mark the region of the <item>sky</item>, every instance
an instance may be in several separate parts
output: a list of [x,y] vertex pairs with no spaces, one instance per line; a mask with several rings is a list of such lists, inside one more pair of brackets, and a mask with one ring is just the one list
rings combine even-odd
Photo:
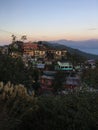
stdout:
[[12,38],[11,37],[12,34],[16,35],[18,41],[20,39],[22,35],[27,35],[28,40],[33,40],[31,41],[40,40],[56,40],[60,39],[75,40],[97,39],[98,39],[98,0],[0,0],[0,44],[9,43],[10,43]]

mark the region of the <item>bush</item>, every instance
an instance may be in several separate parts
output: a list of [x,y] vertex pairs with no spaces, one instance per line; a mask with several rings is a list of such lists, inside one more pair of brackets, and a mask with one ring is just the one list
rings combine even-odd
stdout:
[[19,84],[21,85],[14,85],[9,82],[5,85],[4,85],[2,81],[0,84],[0,113],[1,111],[0,118],[0,130],[12,130],[10,129],[14,130],[18,125],[19,124],[21,123],[22,118],[26,111],[27,112],[29,110],[32,105],[34,97],[33,95],[29,96],[26,89],[23,85]]
[[77,93],[73,94],[71,94],[63,96],[43,97],[39,97],[37,100],[37,107],[38,108],[34,109],[25,115],[22,121],[21,128],[21,129],[25,128],[26,129],[33,130],[31,129],[40,130],[40,129],[47,130],[85,130],[97,130],[98,128],[98,123],[97,121],[98,117],[98,113],[97,108],[98,110],[97,100],[98,98],[96,94],[84,93],[75,94]]
[[1,82],[0,85],[0,113],[1,111],[0,118],[0,130],[33,130],[31,129],[38,130],[87,130],[97,130],[98,128],[98,95],[95,93],[83,92],[79,92],[62,96],[44,96],[34,97],[33,95],[29,96],[27,92],[25,87],[21,85],[15,85],[15,86],[9,82],[5,85]]

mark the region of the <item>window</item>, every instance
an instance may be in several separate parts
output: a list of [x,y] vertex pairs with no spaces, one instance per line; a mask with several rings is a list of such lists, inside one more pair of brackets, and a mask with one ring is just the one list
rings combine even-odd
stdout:
[[68,66],[65,66],[65,68],[68,68]]
[[64,68],[64,66],[61,66],[61,68]]

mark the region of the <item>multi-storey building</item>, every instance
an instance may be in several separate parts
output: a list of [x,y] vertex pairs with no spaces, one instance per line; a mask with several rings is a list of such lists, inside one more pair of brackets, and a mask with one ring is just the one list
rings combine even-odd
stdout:
[[45,53],[45,48],[43,47],[44,48],[40,47],[40,45],[36,43],[27,42],[29,43],[24,43],[22,48],[23,50],[23,54],[36,57],[43,57],[44,59]]
[[59,50],[61,49],[55,49],[51,47],[51,48],[44,45],[43,44],[35,43],[27,42],[29,43],[24,43],[22,48],[23,50],[23,54],[31,56],[37,58],[45,58],[49,60],[50,59],[61,59],[61,58],[66,56],[66,52],[68,52],[64,49]]

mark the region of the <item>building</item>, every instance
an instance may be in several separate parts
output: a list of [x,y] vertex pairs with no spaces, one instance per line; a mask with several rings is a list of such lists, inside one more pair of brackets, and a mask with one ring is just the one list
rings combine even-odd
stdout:
[[52,85],[53,87],[54,77],[56,73],[55,71],[43,71],[43,74],[40,78],[41,90],[43,91],[47,91],[45,90],[50,91],[54,90],[53,89]]
[[96,63],[94,59],[90,59],[92,60],[88,60],[84,63],[88,66],[85,67],[89,68],[93,68],[92,69],[96,68]]
[[63,83],[64,88],[67,90],[73,90],[77,88],[78,87],[79,89],[80,85],[80,77],[77,75],[73,75],[75,76],[69,76],[65,79],[67,80]]
[[73,65],[69,62],[61,62],[59,60],[55,66],[55,70],[68,71],[73,71]]
[[0,52],[3,54],[8,54],[8,46],[6,45],[1,47],[0,48]]
[[59,48],[58,50],[51,47],[49,47],[43,44],[29,42],[28,43],[24,43],[22,48],[23,50],[23,54],[31,56],[37,58],[45,58],[47,60],[57,59],[61,59],[61,58],[66,56],[66,52],[68,52],[64,49],[60,50]]
[[37,50],[38,48],[37,44],[32,44],[32,42],[26,42],[28,43],[24,43],[22,47],[23,51],[23,54],[28,55],[29,55],[33,56],[34,54],[34,50]]

